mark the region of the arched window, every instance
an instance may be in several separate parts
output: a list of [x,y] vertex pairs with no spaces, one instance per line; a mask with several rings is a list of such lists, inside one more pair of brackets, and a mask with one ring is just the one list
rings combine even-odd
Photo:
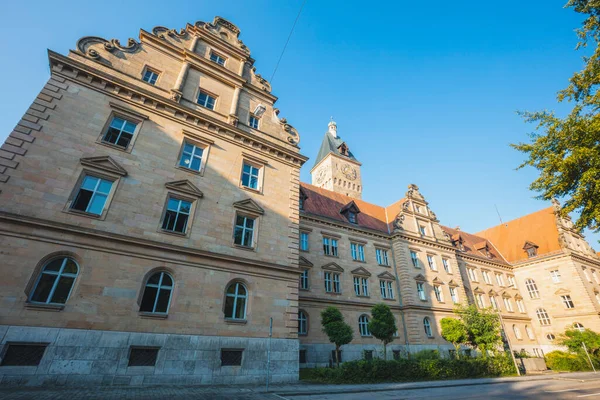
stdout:
[[150,276],[146,283],[140,307],[140,312],[159,313],[166,314],[168,311],[171,299],[173,287],[173,278],[166,272],[156,272]]
[[585,330],[584,326],[580,323],[576,322],[573,324],[573,328],[581,332],[584,332]]
[[550,325],[550,319],[548,314],[546,310],[542,308],[537,308],[536,313],[540,325],[545,326]]
[[308,330],[308,319],[307,315],[303,310],[299,310],[298,315],[298,334],[301,335],[306,335]]
[[225,318],[232,319],[242,320],[246,318],[247,290],[243,283],[235,282],[230,284],[227,288],[226,292],[225,309]]
[[37,280],[33,290],[28,301],[35,303],[56,304],[65,304],[69,297],[79,270],[79,268],[75,260],[69,257],[57,257],[45,263]]
[[433,337],[430,320],[427,316],[423,320],[424,329],[427,336],[428,337]]
[[516,325],[513,325],[513,329],[515,336],[519,341],[520,339],[521,341],[522,337],[521,333],[519,329]]
[[529,294],[532,299],[538,299],[539,297],[539,293],[538,288],[534,280],[529,278],[525,281],[527,290]]
[[525,327],[525,328],[527,335],[529,339],[534,340],[535,338],[535,337],[532,330],[531,329],[527,324]]
[[359,317],[359,329],[361,336],[370,336],[370,333],[368,327],[369,320],[368,316],[364,315],[363,315]]

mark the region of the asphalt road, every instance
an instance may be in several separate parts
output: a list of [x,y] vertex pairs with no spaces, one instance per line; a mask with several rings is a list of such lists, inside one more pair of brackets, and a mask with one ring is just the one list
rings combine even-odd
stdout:
[[[73,400],[83,399],[90,400],[142,400],[160,399],[239,400],[371,400],[380,399],[389,400],[412,399],[508,399],[512,400],[529,399],[600,399],[600,373],[597,375],[587,375],[583,381],[567,375],[558,376],[545,380],[529,380],[483,384],[408,389],[380,390],[382,386],[364,386],[365,391],[350,393],[315,394],[300,395],[301,391],[289,394],[282,388],[271,393],[261,393],[255,388],[231,387],[165,387],[161,386],[132,388],[112,387],[71,388],[67,387],[43,388],[30,388],[26,387],[0,388],[0,400],[23,400],[27,399],[46,400],[58,400],[62,399]],[[320,388],[330,393],[345,388],[332,385]],[[311,391],[318,388],[303,385],[302,389]],[[352,390],[362,390],[355,385]]]
[[600,399],[600,373],[598,377],[584,382],[565,378],[541,381],[510,382],[493,384],[419,389],[335,394],[304,396],[281,396],[278,400],[367,400],[380,399],[389,400],[412,399],[489,399],[509,399],[513,400],[528,399]]

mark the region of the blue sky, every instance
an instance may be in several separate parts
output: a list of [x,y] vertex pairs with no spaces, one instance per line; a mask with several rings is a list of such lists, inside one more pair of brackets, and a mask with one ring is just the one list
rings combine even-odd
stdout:
[[[550,109],[563,113],[569,108],[556,104],[556,92],[566,86],[572,73],[582,67],[581,54],[574,51],[576,40],[574,29],[580,25],[581,17],[563,5],[567,0],[543,0],[490,2],[472,1],[383,1],[373,2],[308,0],[273,83],[281,114],[300,131],[302,153],[314,159],[331,115],[338,122],[338,131],[363,165],[364,200],[387,206],[403,196],[409,183],[417,184],[443,223],[473,233],[499,223],[496,206],[505,222],[549,205],[534,198],[527,185],[536,177],[536,170],[514,170],[524,158],[507,144],[524,140],[532,127],[524,124],[515,111]],[[149,31],[156,25],[182,29],[186,22],[211,21],[216,14],[230,20],[242,30],[241,37],[256,60],[257,71],[269,80],[302,0],[205,1],[199,0],[167,3],[153,0],[88,2],[35,1],[6,3],[0,18],[5,34],[0,41],[0,51],[5,61],[0,68],[1,97],[0,140],[4,140],[49,76],[46,48],[66,54],[81,36],[92,35],[118,39],[137,38],[140,27]],[[310,182],[311,159],[302,170],[302,180]],[[592,246],[599,249],[600,235],[587,234]]]

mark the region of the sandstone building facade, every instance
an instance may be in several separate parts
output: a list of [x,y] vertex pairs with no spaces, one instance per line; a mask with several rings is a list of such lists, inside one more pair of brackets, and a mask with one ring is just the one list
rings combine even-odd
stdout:
[[300,153],[298,132],[280,115],[269,83],[255,71],[254,62],[235,25],[217,16],[211,23],[198,22],[178,31],[158,26],[126,44],[97,37],[83,37],[66,57],[49,51],[50,79],[0,149],[0,303],[0,379],[3,384],[100,384],[131,385],[173,383],[194,384],[261,383],[269,372],[272,383],[296,381],[300,367],[329,364],[333,347],[321,331],[319,311],[330,305],[338,306],[355,330],[355,339],[341,351],[343,360],[377,356],[382,346],[367,332],[370,308],[381,301],[391,306],[399,331],[389,349],[396,356],[432,347],[446,352],[453,348],[440,337],[439,320],[452,314],[454,304],[470,302],[500,311],[506,335],[513,349],[539,354],[552,348],[554,337],[568,325],[600,330],[600,260],[569,220],[558,217],[553,207],[474,235],[441,225],[418,186],[410,185],[405,197],[387,208],[362,201],[361,165],[331,120],[311,172],[313,185],[299,182],[300,168],[308,159]]

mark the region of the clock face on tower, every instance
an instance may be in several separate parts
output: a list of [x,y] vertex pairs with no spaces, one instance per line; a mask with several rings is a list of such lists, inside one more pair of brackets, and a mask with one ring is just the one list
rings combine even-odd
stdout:
[[351,180],[355,180],[357,177],[357,172],[355,168],[354,168],[347,163],[342,165],[341,171],[347,179]]

